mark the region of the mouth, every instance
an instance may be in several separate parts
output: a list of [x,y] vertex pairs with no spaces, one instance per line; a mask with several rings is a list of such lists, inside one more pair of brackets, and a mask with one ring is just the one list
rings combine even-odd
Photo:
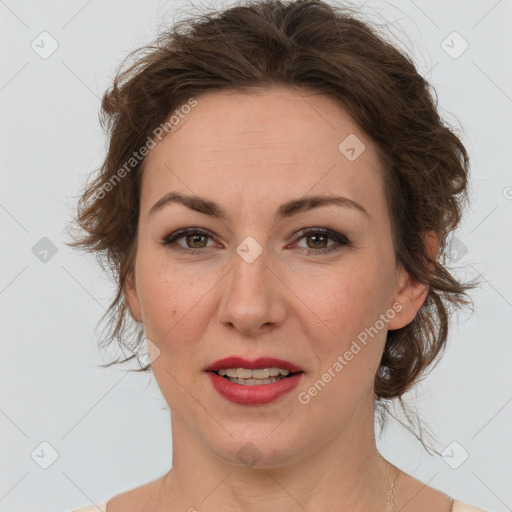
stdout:
[[291,372],[282,368],[271,367],[271,368],[252,369],[242,368],[222,368],[211,372],[233,383],[251,386],[252,385],[256,385],[269,384],[293,377],[293,376],[305,372],[301,371]]
[[272,402],[288,393],[298,385],[305,371],[297,365],[288,361],[271,357],[264,357],[254,360],[247,360],[237,356],[232,356],[214,362],[204,370],[208,375],[213,386],[224,398],[236,403],[246,405],[260,405]]
[[205,371],[214,373],[228,380],[242,384],[263,384],[265,380],[269,383],[284,379],[289,378],[298,373],[304,373],[304,370],[295,364],[289,361],[272,357],[261,357],[255,360],[249,360],[236,356],[231,356],[216,361],[207,367]]

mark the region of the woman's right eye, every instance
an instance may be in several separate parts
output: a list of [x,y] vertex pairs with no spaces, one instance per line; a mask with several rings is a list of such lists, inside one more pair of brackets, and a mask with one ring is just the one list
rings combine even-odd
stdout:
[[[201,228],[188,228],[186,229],[179,230],[171,234],[159,243],[173,250],[190,253],[202,253],[206,245],[200,245],[208,238],[213,238],[210,232]],[[187,245],[193,246],[191,247],[184,247],[176,242],[182,238],[185,239]],[[199,244],[199,247],[194,247],[195,244]]]

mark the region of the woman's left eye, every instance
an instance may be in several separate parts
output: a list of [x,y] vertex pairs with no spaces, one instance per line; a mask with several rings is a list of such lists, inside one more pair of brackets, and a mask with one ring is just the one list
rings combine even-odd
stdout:
[[[296,236],[295,240],[306,239],[316,239],[312,246],[316,246],[316,249],[305,248],[300,251],[301,255],[304,251],[307,255],[319,254],[326,254],[339,250],[344,246],[348,246],[350,242],[347,237],[339,233],[323,228],[311,228],[300,231]],[[321,245],[329,239],[333,240],[336,242],[330,245]],[[319,244],[323,247],[318,248]]]
[[[350,244],[350,241],[342,234],[323,228],[310,228],[299,231],[294,238],[294,242],[305,238],[308,247],[299,249],[299,253],[305,253],[308,255],[330,253]],[[213,238],[210,232],[201,228],[187,228],[172,233],[159,243],[173,250],[189,253],[202,253],[207,246],[206,239]],[[176,242],[181,239],[185,239],[188,247],[184,247]],[[334,240],[335,244],[325,245],[329,239]],[[307,243],[307,239],[312,240],[311,244]]]

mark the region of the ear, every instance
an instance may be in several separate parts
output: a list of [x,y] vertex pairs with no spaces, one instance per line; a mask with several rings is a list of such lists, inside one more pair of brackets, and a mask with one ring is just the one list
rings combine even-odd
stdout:
[[[425,301],[429,290],[429,285],[420,282],[413,278],[404,268],[400,268],[397,272],[395,297],[393,302],[401,305],[401,309],[396,309],[397,313],[393,318],[388,321],[388,330],[394,330],[399,329],[407,325],[413,321],[417,313]],[[431,259],[435,261],[438,253],[439,245],[438,237],[434,231],[426,231],[423,236],[423,241],[426,253]],[[431,262],[430,267],[434,266]]]
[[133,319],[138,323],[142,323],[142,317],[140,304],[137,293],[136,287],[135,276],[133,271],[127,277],[124,288],[125,298],[128,308]]

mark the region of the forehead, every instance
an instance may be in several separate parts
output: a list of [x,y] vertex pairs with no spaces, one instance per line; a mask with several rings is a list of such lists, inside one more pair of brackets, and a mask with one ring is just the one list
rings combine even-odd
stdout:
[[247,93],[230,90],[209,92],[196,97],[197,103],[149,153],[144,162],[143,187],[141,211],[146,210],[165,193],[174,190],[205,196],[214,196],[228,204],[241,194],[248,200],[270,202],[277,196],[281,199],[303,196],[310,192],[317,194],[340,193],[356,201],[378,207],[383,205],[383,183],[379,159],[374,144],[352,119],[336,99],[305,90],[294,90],[282,85]]

